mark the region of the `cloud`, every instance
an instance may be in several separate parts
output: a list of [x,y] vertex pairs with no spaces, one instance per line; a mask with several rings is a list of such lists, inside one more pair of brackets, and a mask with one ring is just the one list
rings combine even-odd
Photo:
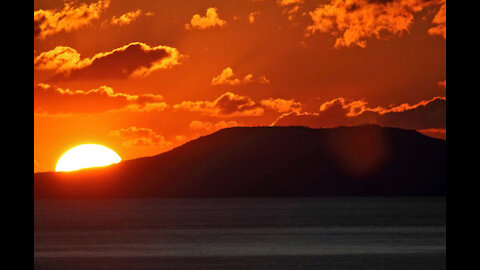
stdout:
[[294,99],[286,100],[287,99],[276,98],[278,99],[268,98],[270,99],[261,100],[260,104],[266,108],[268,108],[276,111],[280,113],[285,113],[295,111],[300,111],[302,108],[302,104],[299,102],[294,101]]
[[179,110],[184,110],[194,112],[199,112],[206,115],[217,117],[227,117],[250,116],[260,116],[264,114],[264,109],[260,105],[256,103],[248,97],[244,96],[237,95],[230,92],[226,92],[214,101],[184,101],[179,104],[174,105],[173,108]]
[[443,89],[445,90],[446,88],[446,80],[444,80],[437,83],[437,85]]
[[445,40],[446,38],[446,1],[444,0],[442,5],[439,10],[436,14],[432,21],[432,23],[436,24],[436,26],[429,29],[428,28],[428,33],[431,35],[437,35],[442,36]]
[[248,18],[249,23],[253,24],[254,23],[256,18],[260,16],[261,13],[257,11],[249,13]]
[[294,4],[302,4],[305,2],[302,0],[277,0],[277,3],[281,6],[286,6]]
[[87,25],[93,20],[98,19],[104,10],[109,7],[110,0],[101,1],[103,0],[88,5],[84,3],[75,8],[74,2],[69,2],[65,3],[63,9],[59,10],[55,9],[47,10],[41,10],[34,11],[34,39],[39,38],[43,39],[46,37],[63,31],[68,32],[78,29]]
[[172,143],[165,140],[163,136],[158,134],[152,130],[148,128],[139,128],[132,126],[125,129],[122,128],[118,130],[114,130],[109,132],[109,136],[120,138],[124,140],[123,145],[127,147],[131,146],[144,147],[158,146],[163,148],[172,146]]
[[211,7],[207,9],[206,14],[203,18],[200,14],[195,14],[192,18],[190,22],[190,24],[185,24],[185,28],[186,30],[197,29],[205,29],[217,26],[221,27],[225,25],[226,25],[226,21],[220,19],[217,13],[217,8]]
[[127,25],[134,21],[141,15],[142,15],[142,10],[138,9],[138,10],[125,13],[118,17],[114,16],[111,18],[110,22],[112,25],[116,25],[120,26],[123,25]]
[[285,13],[291,15],[298,12],[300,8],[300,6],[299,5],[295,5],[295,6],[289,9],[285,9],[284,12]]
[[233,71],[230,67],[227,67],[217,76],[212,79],[211,84],[214,85],[231,85],[231,86],[250,83],[256,82],[260,83],[264,83],[266,84],[270,82],[265,76],[261,76],[255,79],[254,79],[252,74],[247,75],[241,79],[235,77]]
[[295,125],[307,126],[315,128],[327,128],[339,126],[350,126],[366,124],[376,124],[384,126],[418,130],[423,129],[433,129],[446,128],[446,97],[435,97],[429,100],[424,100],[412,105],[406,103],[387,108],[381,107],[369,107],[367,102],[362,100],[348,101],[343,98],[339,98],[323,103],[318,112],[302,112],[296,111],[284,114],[277,119],[272,125],[279,126],[288,126]]
[[149,94],[134,95],[115,92],[111,87],[103,86],[96,89],[86,90],[77,90],[63,89],[58,87],[54,87],[47,84],[41,83],[34,87],[34,112],[40,116],[44,114],[50,115],[55,114],[95,113],[118,110],[126,110],[139,112],[144,111],[164,110],[167,106],[161,95]]
[[175,140],[180,141],[184,141],[188,138],[184,135],[176,135],[175,138]]
[[245,96],[241,96],[230,92],[228,92],[213,101],[185,101],[173,106],[174,109],[195,112],[199,112],[204,115],[216,117],[227,117],[250,116],[262,116],[266,109],[272,110],[281,113],[300,112],[303,105],[293,99],[271,98],[260,100],[260,102],[256,102],[250,98]]
[[414,20],[414,14],[419,12],[429,6],[441,4],[442,0],[336,0],[332,0],[327,4],[322,4],[309,14],[314,23],[307,27],[307,36],[319,32],[327,33],[328,32],[337,37],[333,48],[348,47],[355,45],[362,48],[366,47],[366,39],[372,37],[381,38],[380,33],[385,32],[395,35],[401,35],[405,32],[408,32]]
[[404,109],[392,110],[391,109],[382,115],[378,122],[380,125],[419,130],[419,129],[446,128],[446,98],[442,97],[436,97],[429,100],[422,101],[412,106],[404,106]]
[[108,52],[99,53],[90,58],[81,58],[80,54],[73,48],[62,46],[58,46],[52,50],[39,54],[34,60],[34,68],[41,70],[50,70],[58,74],[52,80],[99,79],[114,78],[143,77],[147,76],[156,70],[167,69],[179,64],[181,60],[184,56],[180,54],[176,48],[161,45],[154,47],[138,42],[132,42],[132,43]]
[[41,70],[53,70],[59,73],[68,73],[72,70],[81,68],[90,65],[92,61],[88,58],[82,59],[80,58],[80,54],[74,49],[69,47],[63,46],[57,46],[52,50],[42,53],[34,59],[34,68]]
[[296,16],[299,15],[304,16],[308,14],[305,12],[300,12],[301,6],[302,5],[296,4],[292,6],[291,5],[287,5],[283,6],[282,14],[286,14],[289,22],[292,22],[292,25],[298,25],[298,22],[293,22]]
[[341,110],[345,110],[346,114],[344,115],[349,116],[356,116],[362,113],[367,110],[376,111],[378,111],[378,108],[367,108],[368,103],[363,100],[349,101],[343,98],[338,98],[324,103],[319,107],[320,112],[325,112],[331,110],[331,108],[335,108],[336,107],[340,108],[341,106]]
[[211,132],[222,129],[241,125],[241,124],[236,121],[221,121],[214,123],[206,121],[201,121],[195,120],[190,123],[189,127],[193,130],[199,130],[204,131]]

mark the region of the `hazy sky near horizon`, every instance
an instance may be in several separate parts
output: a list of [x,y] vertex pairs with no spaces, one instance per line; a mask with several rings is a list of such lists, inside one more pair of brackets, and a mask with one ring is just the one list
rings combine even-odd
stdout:
[[53,170],[58,159],[68,149],[83,143],[99,143],[115,150],[124,160],[161,153],[195,138],[229,126],[302,125],[313,127],[329,127],[370,123],[418,130],[431,136],[445,138],[446,74],[446,0],[250,0],[238,1],[206,0],[125,1],[119,0],[84,1],[34,0],[34,171]]

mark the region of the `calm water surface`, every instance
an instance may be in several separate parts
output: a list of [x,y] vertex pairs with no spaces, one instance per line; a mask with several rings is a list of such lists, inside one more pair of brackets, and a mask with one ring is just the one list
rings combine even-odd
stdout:
[[129,199],[107,200],[35,200],[34,227],[34,255],[35,269],[259,269],[445,269],[446,236],[445,217],[445,198],[220,198],[216,199]]

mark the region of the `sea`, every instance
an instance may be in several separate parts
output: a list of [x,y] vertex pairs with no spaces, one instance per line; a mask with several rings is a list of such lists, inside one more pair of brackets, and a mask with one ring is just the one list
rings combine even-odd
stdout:
[[179,198],[157,199],[99,199],[77,200],[34,200],[34,269],[83,269],[87,270],[106,269],[163,269],[167,270],[188,269],[202,270],[271,269],[389,269],[433,269],[438,270],[446,268],[446,203],[444,197],[409,197],[405,198],[377,197],[335,198]]

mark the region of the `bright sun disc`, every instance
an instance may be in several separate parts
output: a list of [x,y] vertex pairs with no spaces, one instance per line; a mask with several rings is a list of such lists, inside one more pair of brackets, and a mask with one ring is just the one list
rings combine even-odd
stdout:
[[94,144],[83,144],[70,149],[64,154],[60,158],[57,163],[55,171],[73,171],[86,168],[97,167],[105,166],[120,162],[121,160],[120,156],[112,150],[102,145]]

